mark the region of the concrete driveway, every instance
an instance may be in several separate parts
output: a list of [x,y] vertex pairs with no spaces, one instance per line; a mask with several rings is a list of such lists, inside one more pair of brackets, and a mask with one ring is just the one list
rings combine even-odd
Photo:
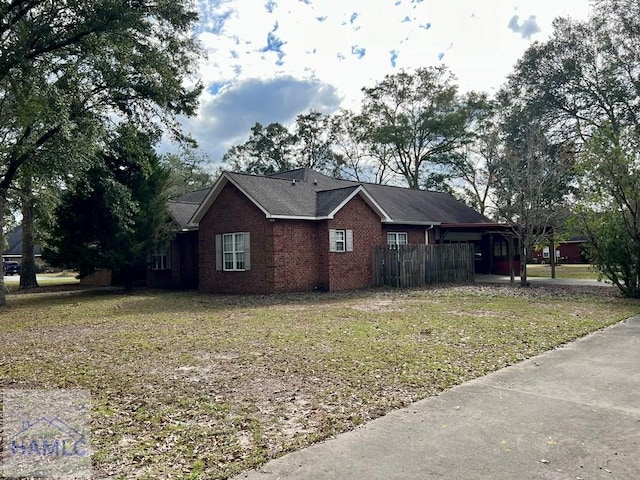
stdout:
[[363,427],[325,442],[269,462],[262,469],[239,475],[237,479],[264,480],[289,479],[384,480],[469,479],[511,480],[536,479],[553,480],[640,479],[640,316],[629,320],[537,357],[462,385],[371,422]]
[[[554,279],[543,277],[528,277],[527,280],[534,285],[561,285],[584,286],[607,287],[613,287],[614,285],[609,281],[602,281],[587,279]],[[510,277],[508,276],[481,274],[475,274],[475,283],[498,283],[503,284],[510,283]],[[515,276],[515,284],[519,286],[520,280],[520,276]]]

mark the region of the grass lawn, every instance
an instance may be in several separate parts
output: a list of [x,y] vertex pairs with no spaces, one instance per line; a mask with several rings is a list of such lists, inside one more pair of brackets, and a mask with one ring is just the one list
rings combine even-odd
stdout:
[[[556,278],[561,279],[587,279],[598,280],[598,273],[592,265],[580,264],[565,264],[556,266]],[[528,276],[535,277],[540,277],[551,278],[551,267],[547,264],[527,264],[527,270]]]
[[[67,285],[79,285],[79,279],[76,278],[77,274],[78,273],[65,271],[63,272],[40,274],[37,275],[38,283],[39,287],[47,287]],[[14,292],[18,290],[20,279],[20,275],[16,275],[12,276],[8,276],[4,277],[4,283],[5,289],[9,292]]]
[[9,295],[9,306],[0,310],[0,388],[89,388],[92,394],[93,467],[96,478],[224,479],[274,457],[354,427],[391,410],[554,347],[640,312],[640,302],[617,298],[614,289],[514,288],[506,286],[467,286],[404,291],[378,290],[345,294],[306,294],[275,296],[219,296],[185,292],[134,291],[130,293],[55,297],[47,296]]

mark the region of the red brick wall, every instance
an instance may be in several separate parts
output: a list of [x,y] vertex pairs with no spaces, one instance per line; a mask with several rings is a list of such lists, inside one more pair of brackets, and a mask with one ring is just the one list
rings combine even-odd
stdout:
[[[365,288],[372,284],[372,246],[384,243],[380,218],[359,196],[351,200],[332,220],[324,221],[270,220],[248,199],[231,184],[226,185],[200,223],[199,236],[199,254],[200,264],[199,287],[202,291],[244,293],[266,293],[300,291],[323,289],[335,291]],[[247,231],[251,233],[251,270],[243,272],[232,272],[216,271],[215,246],[215,235],[220,234]],[[352,230],[354,235],[354,252],[329,253],[329,229],[339,229]]]
[[[559,263],[575,264],[588,263],[587,259],[581,254],[583,243],[560,243],[556,245],[556,250],[560,250],[560,258],[556,260]],[[542,249],[532,250],[531,257],[541,263],[550,263],[550,258],[544,258]]]
[[[212,206],[200,222],[199,233],[199,287],[201,291],[239,293],[270,293],[275,291],[273,263],[273,222],[266,218],[264,213],[257,207],[232,184],[227,184],[220,193]],[[250,232],[251,258],[251,269],[243,272],[234,272],[216,271],[216,252],[215,235],[235,232]]]
[[582,249],[583,243],[562,243],[558,245],[557,249],[560,250],[560,262],[574,264],[588,263],[585,258],[582,254]]
[[[372,285],[372,268],[373,246],[382,244],[386,242],[386,236],[383,236],[380,218],[366,203],[360,196],[356,196],[335,215],[334,219],[322,223],[319,230],[318,240],[319,250],[324,253],[321,258],[326,257],[326,278],[328,290],[337,291],[366,288]],[[353,252],[329,252],[329,229],[336,229],[353,230]]]
[[320,266],[317,248],[318,222],[295,220],[278,220],[273,224],[274,266],[274,292],[309,291],[319,288],[319,276]]

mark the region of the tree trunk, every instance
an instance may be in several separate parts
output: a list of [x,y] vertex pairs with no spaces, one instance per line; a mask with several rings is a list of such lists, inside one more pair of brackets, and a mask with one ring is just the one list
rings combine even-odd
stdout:
[[[3,188],[0,191],[0,245],[4,251],[5,241],[5,235],[4,231],[5,225],[4,215],[2,213],[6,211],[7,197],[7,190]],[[0,276],[0,306],[6,305],[6,292],[4,282],[4,276]]]
[[551,278],[554,279],[556,278],[556,266],[555,245],[555,240],[553,235],[551,235],[550,238],[550,258],[551,274]]
[[36,288],[38,287],[36,275],[36,269],[34,251],[34,207],[35,201],[32,190],[32,182],[30,178],[24,180],[22,187],[23,189],[21,196],[22,230],[22,253],[20,277],[20,290]]
[[521,242],[520,249],[521,247],[520,270],[520,285],[524,287],[528,287],[529,283],[527,279],[527,247],[526,249],[524,240],[520,238]]

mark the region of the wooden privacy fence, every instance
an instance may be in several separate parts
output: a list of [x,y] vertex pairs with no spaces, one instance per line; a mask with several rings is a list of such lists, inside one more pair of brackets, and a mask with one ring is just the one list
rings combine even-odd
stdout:
[[374,285],[379,286],[408,287],[417,287],[437,283],[466,283],[474,281],[474,254],[473,245],[462,243],[458,244],[424,245],[374,246],[373,255]]

